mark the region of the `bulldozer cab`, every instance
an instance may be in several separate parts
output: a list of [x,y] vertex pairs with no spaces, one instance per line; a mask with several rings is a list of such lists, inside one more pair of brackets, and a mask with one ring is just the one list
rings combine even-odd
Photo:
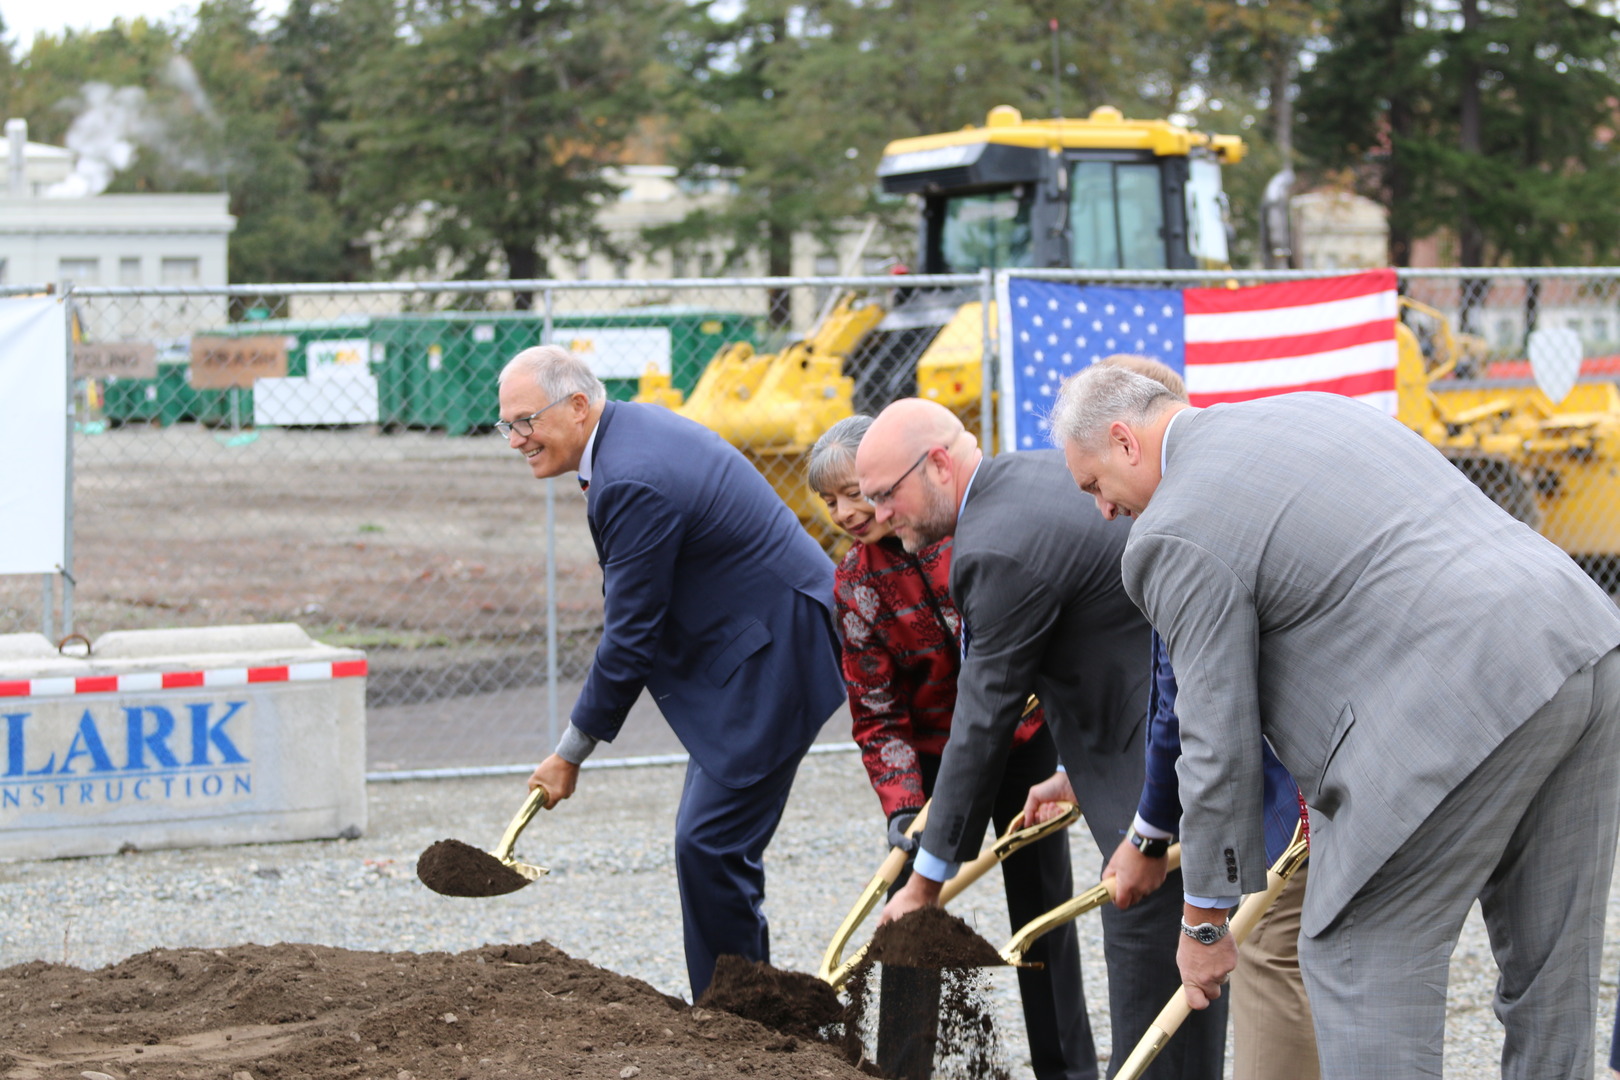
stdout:
[[918,267],[924,273],[971,273],[987,268],[1053,267],[1104,270],[1229,269],[1229,223],[1220,166],[1242,160],[1241,139],[1192,131],[1166,121],[1127,120],[1113,107],[1096,108],[1086,119],[1024,120],[1016,108],[999,106],[991,111],[984,126],[890,142],[877,169],[885,193],[917,195],[921,201]]

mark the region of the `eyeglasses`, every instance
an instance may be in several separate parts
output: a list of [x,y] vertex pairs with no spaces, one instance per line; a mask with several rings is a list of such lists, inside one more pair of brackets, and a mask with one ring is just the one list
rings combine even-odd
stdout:
[[569,400],[569,397],[563,397],[536,412],[523,417],[516,418],[512,421],[498,420],[495,424],[495,430],[504,438],[509,438],[514,431],[522,438],[528,438],[533,432],[533,422],[552,408]]
[[927,450],[885,490],[866,495],[867,500],[875,507],[884,505],[890,502],[899,486],[922,464],[935,449],[944,449],[940,447]]

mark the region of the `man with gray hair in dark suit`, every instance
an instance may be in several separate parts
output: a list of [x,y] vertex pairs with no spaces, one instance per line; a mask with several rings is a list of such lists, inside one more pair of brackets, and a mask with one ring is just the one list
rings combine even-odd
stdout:
[[[950,591],[962,617],[964,649],[955,711],[912,877],[883,911],[886,920],[936,900],[942,883],[979,850],[996,785],[1029,693],[1039,695],[1065,772],[1033,789],[1029,805],[1070,798],[1080,806],[1103,859],[1114,852],[1131,825],[1144,777],[1144,733],[1151,651],[1148,625],[1124,592],[1119,567],[1129,523],[1101,521],[1073,488],[1058,454],[1051,450],[1010,453],[988,460],[956,416],[937,403],[908,398],[886,407],[861,441],[855,464],[861,491],[910,551],[954,535]],[[1169,885],[1127,910],[1102,910],[1112,1026],[1113,1072],[1178,986],[1174,938],[1180,907],[1176,874]],[[1224,1062],[1225,1012],[1211,1011],[1194,1018],[1151,1066],[1148,1077],[1183,1080],[1220,1080]]]
[[1502,1075],[1521,1079],[1593,1076],[1596,999],[1605,910],[1620,818],[1620,621],[1612,603],[1562,551],[1496,506],[1417,434],[1368,405],[1331,394],[1299,393],[1198,410],[1176,400],[1158,384],[1124,370],[1093,367],[1064,384],[1051,424],[1073,479],[1107,519],[1137,518],[1123,556],[1124,587],[1166,641],[1179,684],[1185,935],[1178,960],[1194,1008],[1216,997],[1237,956],[1225,929],[1227,909],[1265,883],[1260,736],[1294,776],[1311,810],[1312,858],[1299,943],[1325,1079],[1441,1075],[1449,956],[1473,901],[1480,901],[1500,970],[1495,1009],[1507,1028]]

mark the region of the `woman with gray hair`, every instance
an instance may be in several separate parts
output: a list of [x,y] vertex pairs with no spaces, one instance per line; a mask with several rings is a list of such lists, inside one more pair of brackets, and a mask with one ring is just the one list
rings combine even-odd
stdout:
[[[856,451],[873,418],[858,414],[835,423],[813,444],[807,464],[807,480],[825,503],[835,525],[856,541],[835,572],[835,608],[855,740],[888,824],[889,842],[914,854],[918,843],[904,834],[931,793],[954,713],[962,621],[949,595],[950,537],[909,554],[861,493],[854,467]],[[930,1076],[938,1020],[940,985],[938,971],[886,966],[882,973],[876,1057],[885,1074],[913,1080]],[[1034,1072],[1040,1078],[1081,1075],[1095,1069],[1095,1054],[1078,985],[1054,988],[1051,970],[1019,969]],[[1056,771],[1056,749],[1038,708],[1019,725],[992,813],[998,833],[1022,810],[1029,787]],[[1015,854],[1002,864],[1012,926],[1021,926],[1044,911],[1039,875],[1052,859],[1062,857],[1064,881],[1069,881],[1066,837],[1059,836]],[[909,877],[909,864],[897,880],[896,889]],[[1085,1031],[1065,1030],[1077,1022]]]

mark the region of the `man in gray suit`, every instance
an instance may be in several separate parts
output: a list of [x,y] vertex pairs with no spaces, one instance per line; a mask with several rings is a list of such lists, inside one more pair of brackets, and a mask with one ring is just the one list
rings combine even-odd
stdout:
[[[1132,821],[1144,776],[1143,738],[1151,652],[1148,625],[1123,590],[1119,567],[1129,523],[1099,521],[1069,482],[1060,456],[1052,451],[1019,452],[988,460],[954,414],[936,403],[908,398],[884,409],[861,441],[855,464],[862,491],[910,551],[954,535],[950,590],[964,621],[964,655],[950,737],[943,754],[913,875],[884,910],[886,920],[935,900],[957,864],[977,854],[1012,737],[1029,693],[1038,693],[1066,772],[1036,787],[1042,801],[1075,795],[1099,849],[1098,865],[1117,848]],[[1180,912],[1179,890],[1169,887],[1126,911],[1103,910],[1115,1070],[1180,982],[1175,963],[1175,929]],[[1219,1080],[1224,1060],[1225,1015],[1219,1011],[1195,1018],[1153,1065],[1149,1077]],[[1054,955],[1074,953],[1074,930],[1055,931]]]
[[1224,931],[1227,908],[1264,884],[1260,742],[1263,733],[1310,803],[1313,849],[1300,944],[1325,1078],[1440,1076],[1449,957],[1472,901],[1480,900],[1500,970],[1495,1010],[1506,1026],[1504,1077],[1591,1077],[1598,968],[1620,808],[1620,620],[1612,603],[1561,551],[1496,506],[1416,434],[1366,404],[1327,394],[1294,394],[1207,409],[1188,408],[1151,380],[1100,366],[1064,386],[1051,423],[1074,480],[1107,518],[1138,517],[1123,558],[1125,588],[1165,639],[1180,683],[1182,831],[1186,900],[1179,964],[1195,1008],[1216,997],[1237,956]]

